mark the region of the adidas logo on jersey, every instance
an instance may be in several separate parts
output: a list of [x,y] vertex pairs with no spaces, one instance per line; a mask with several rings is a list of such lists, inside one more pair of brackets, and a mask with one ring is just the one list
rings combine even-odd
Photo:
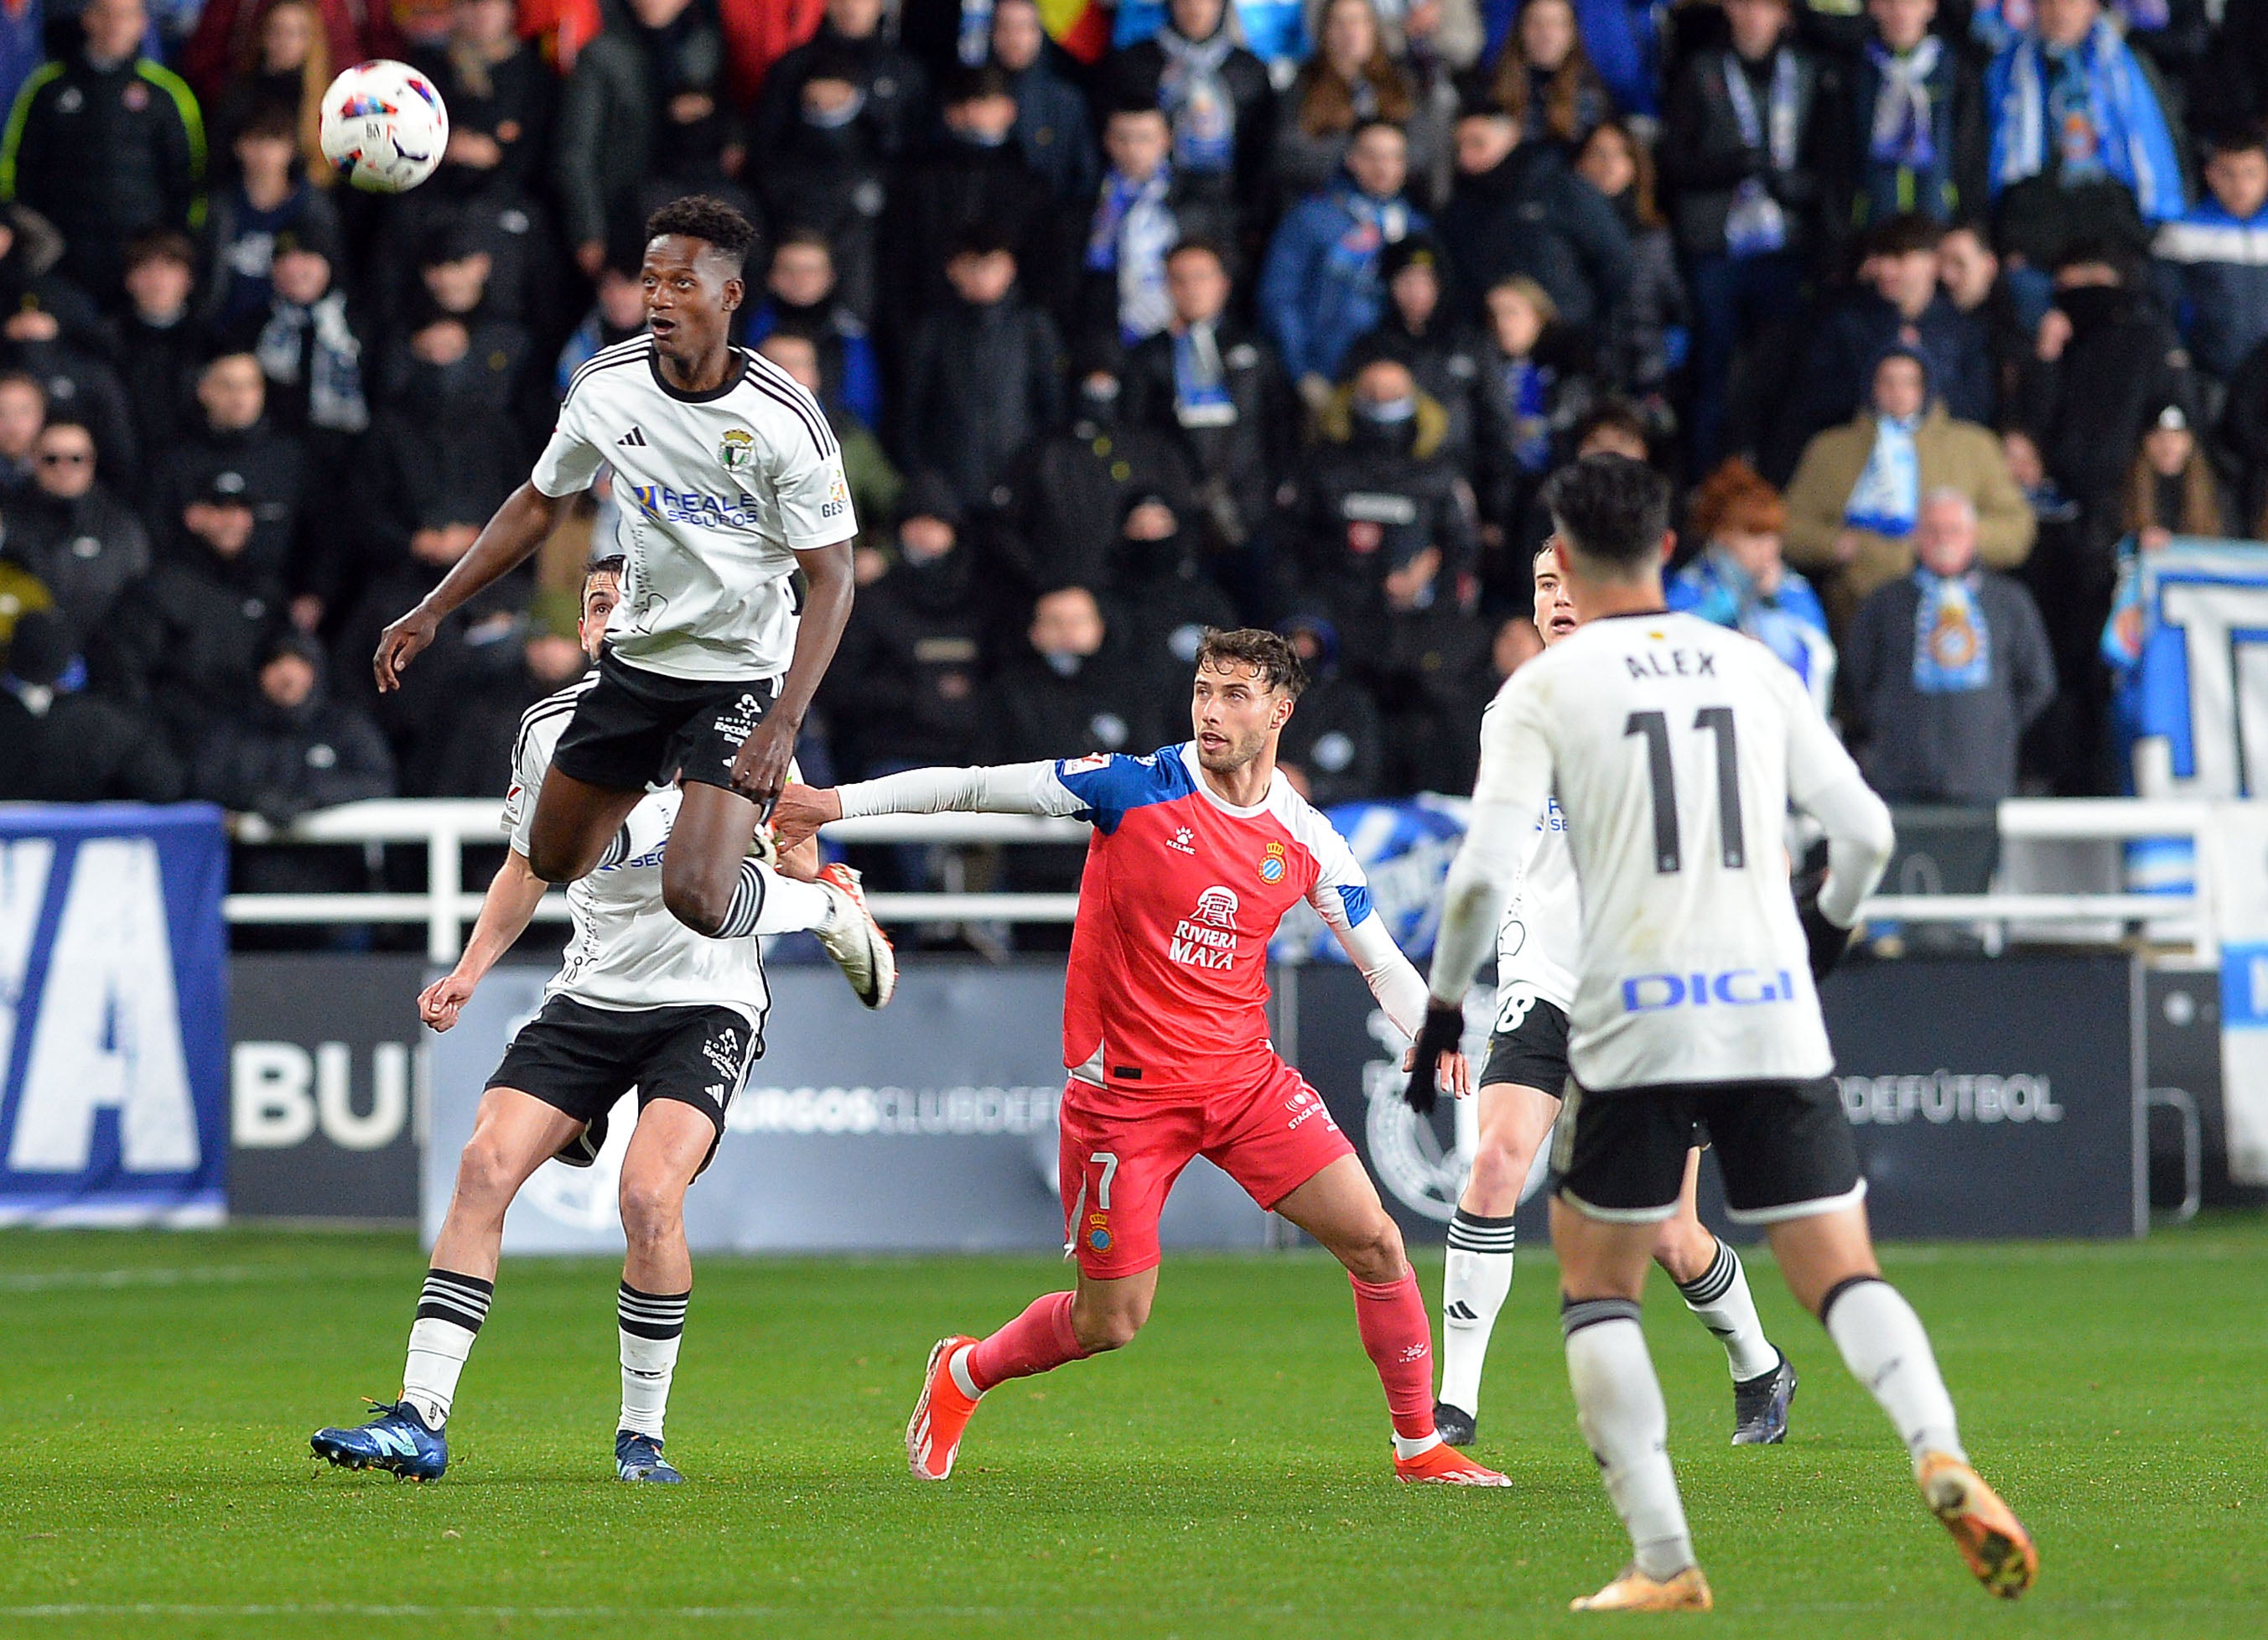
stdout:
[[643,447],[647,446],[648,442],[639,427],[634,425],[628,432],[616,441],[619,446]]

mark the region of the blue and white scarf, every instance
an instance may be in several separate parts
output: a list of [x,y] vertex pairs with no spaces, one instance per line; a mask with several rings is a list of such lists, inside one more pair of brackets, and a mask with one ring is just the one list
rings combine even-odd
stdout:
[[1550,397],[1557,371],[1527,358],[1507,359],[1503,365],[1506,401],[1511,413],[1510,453],[1521,468],[1530,474],[1541,473],[1549,467],[1552,452]]
[[1921,418],[1918,416],[1901,420],[1877,416],[1874,448],[1847,501],[1843,518],[1849,526],[1896,539],[1909,537],[1914,529],[1919,505],[1919,474],[1915,437]]
[[1982,577],[1974,570],[1955,577],[1940,577],[1925,568],[1917,568],[1913,575],[1918,592],[1912,679],[1917,691],[1925,694],[1970,693],[1987,687],[1991,675],[1991,632],[1978,592]]
[[[1784,174],[1795,169],[1799,133],[1798,76],[1794,53],[1784,45],[1776,48],[1767,109],[1760,112],[1738,53],[1725,51],[1723,70],[1728,99],[1746,148],[1765,150],[1772,171]],[[1766,254],[1785,248],[1788,238],[1785,212],[1761,179],[1750,176],[1737,186],[1726,223],[1727,247],[1735,258]]]
[[1170,166],[1160,165],[1145,182],[1133,183],[1114,169],[1106,179],[1091,227],[1084,266],[1092,272],[1116,272],[1122,340],[1130,344],[1164,330],[1173,317],[1166,277],[1166,259],[1178,234],[1177,224],[1167,202],[1172,187]]
[[1874,162],[1918,172],[1932,169],[1937,158],[1933,102],[1928,82],[1942,58],[1943,46],[1939,37],[1928,33],[1910,53],[1894,54],[1876,40],[1867,44],[1867,58],[1880,78],[1871,118],[1869,156]]
[[1236,44],[1226,19],[1206,41],[1189,41],[1170,26],[1160,29],[1155,38],[1167,60],[1159,84],[1159,101],[1171,125],[1174,164],[1194,174],[1215,174],[1229,171],[1233,162],[1237,110],[1221,69]]
[[1237,409],[1228,390],[1215,323],[1204,323],[1176,331],[1173,336],[1176,419],[1182,427],[1210,428],[1233,424],[1237,419]]
[[254,344],[254,354],[269,382],[294,386],[299,382],[303,343],[313,342],[306,349],[309,423],[315,428],[350,434],[364,432],[371,422],[360,368],[361,344],[348,324],[346,298],[334,290],[307,307],[277,298]]
[[2179,163],[2167,121],[2131,49],[2107,20],[2099,20],[2087,40],[2059,63],[2032,36],[2016,40],[1995,60],[1988,77],[1987,101],[1992,118],[1991,174],[1995,193],[2049,170],[2051,144],[2067,184],[2107,176],[2132,190],[2142,217],[2152,222],[2176,219],[2185,208]]

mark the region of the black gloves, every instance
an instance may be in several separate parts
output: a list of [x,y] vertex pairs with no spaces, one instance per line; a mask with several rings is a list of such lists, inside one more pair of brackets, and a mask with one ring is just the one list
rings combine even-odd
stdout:
[[1441,1055],[1460,1050],[1465,1021],[1462,1004],[1446,1004],[1429,999],[1426,1018],[1413,1048],[1414,1059],[1403,1098],[1412,1109],[1421,1114],[1430,1114],[1437,1104],[1439,1064]]
[[1818,898],[1827,876],[1828,849],[1823,842],[1814,845],[1790,881],[1808,947],[1810,969],[1815,983],[1823,980],[1841,959],[1851,941],[1852,930],[1833,924],[1818,908]]

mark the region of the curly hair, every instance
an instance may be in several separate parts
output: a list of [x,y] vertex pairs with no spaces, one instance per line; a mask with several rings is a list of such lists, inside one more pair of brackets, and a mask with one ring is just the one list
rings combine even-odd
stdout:
[[1306,667],[1290,642],[1278,633],[1261,629],[1248,628],[1228,630],[1206,628],[1195,657],[1197,666],[1221,669],[1223,662],[1256,667],[1267,686],[1296,699],[1308,682]]
[[1727,530],[1744,534],[1778,534],[1786,528],[1786,509],[1781,495],[1745,460],[1734,456],[1723,463],[1704,480],[1689,503],[1689,523],[1696,535],[1705,541]]
[[677,198],[653,212],[645,222],[646,240],[674,235],[703,241],[740,271],[757,240],[756,230],[735,207],[713,196],[696,195]]

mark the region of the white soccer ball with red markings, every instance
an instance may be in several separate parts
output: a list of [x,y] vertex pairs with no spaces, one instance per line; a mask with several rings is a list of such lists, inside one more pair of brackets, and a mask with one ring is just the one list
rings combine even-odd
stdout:
[[324,153],[350,184],[360,190],[387,194],[403,193],[426,180],[439,165],[449,135],[448,115],[440,93],[427,77],[400,61],[379,60],[361,63],[341,73],[324,93],[320,108],[320,142]]

